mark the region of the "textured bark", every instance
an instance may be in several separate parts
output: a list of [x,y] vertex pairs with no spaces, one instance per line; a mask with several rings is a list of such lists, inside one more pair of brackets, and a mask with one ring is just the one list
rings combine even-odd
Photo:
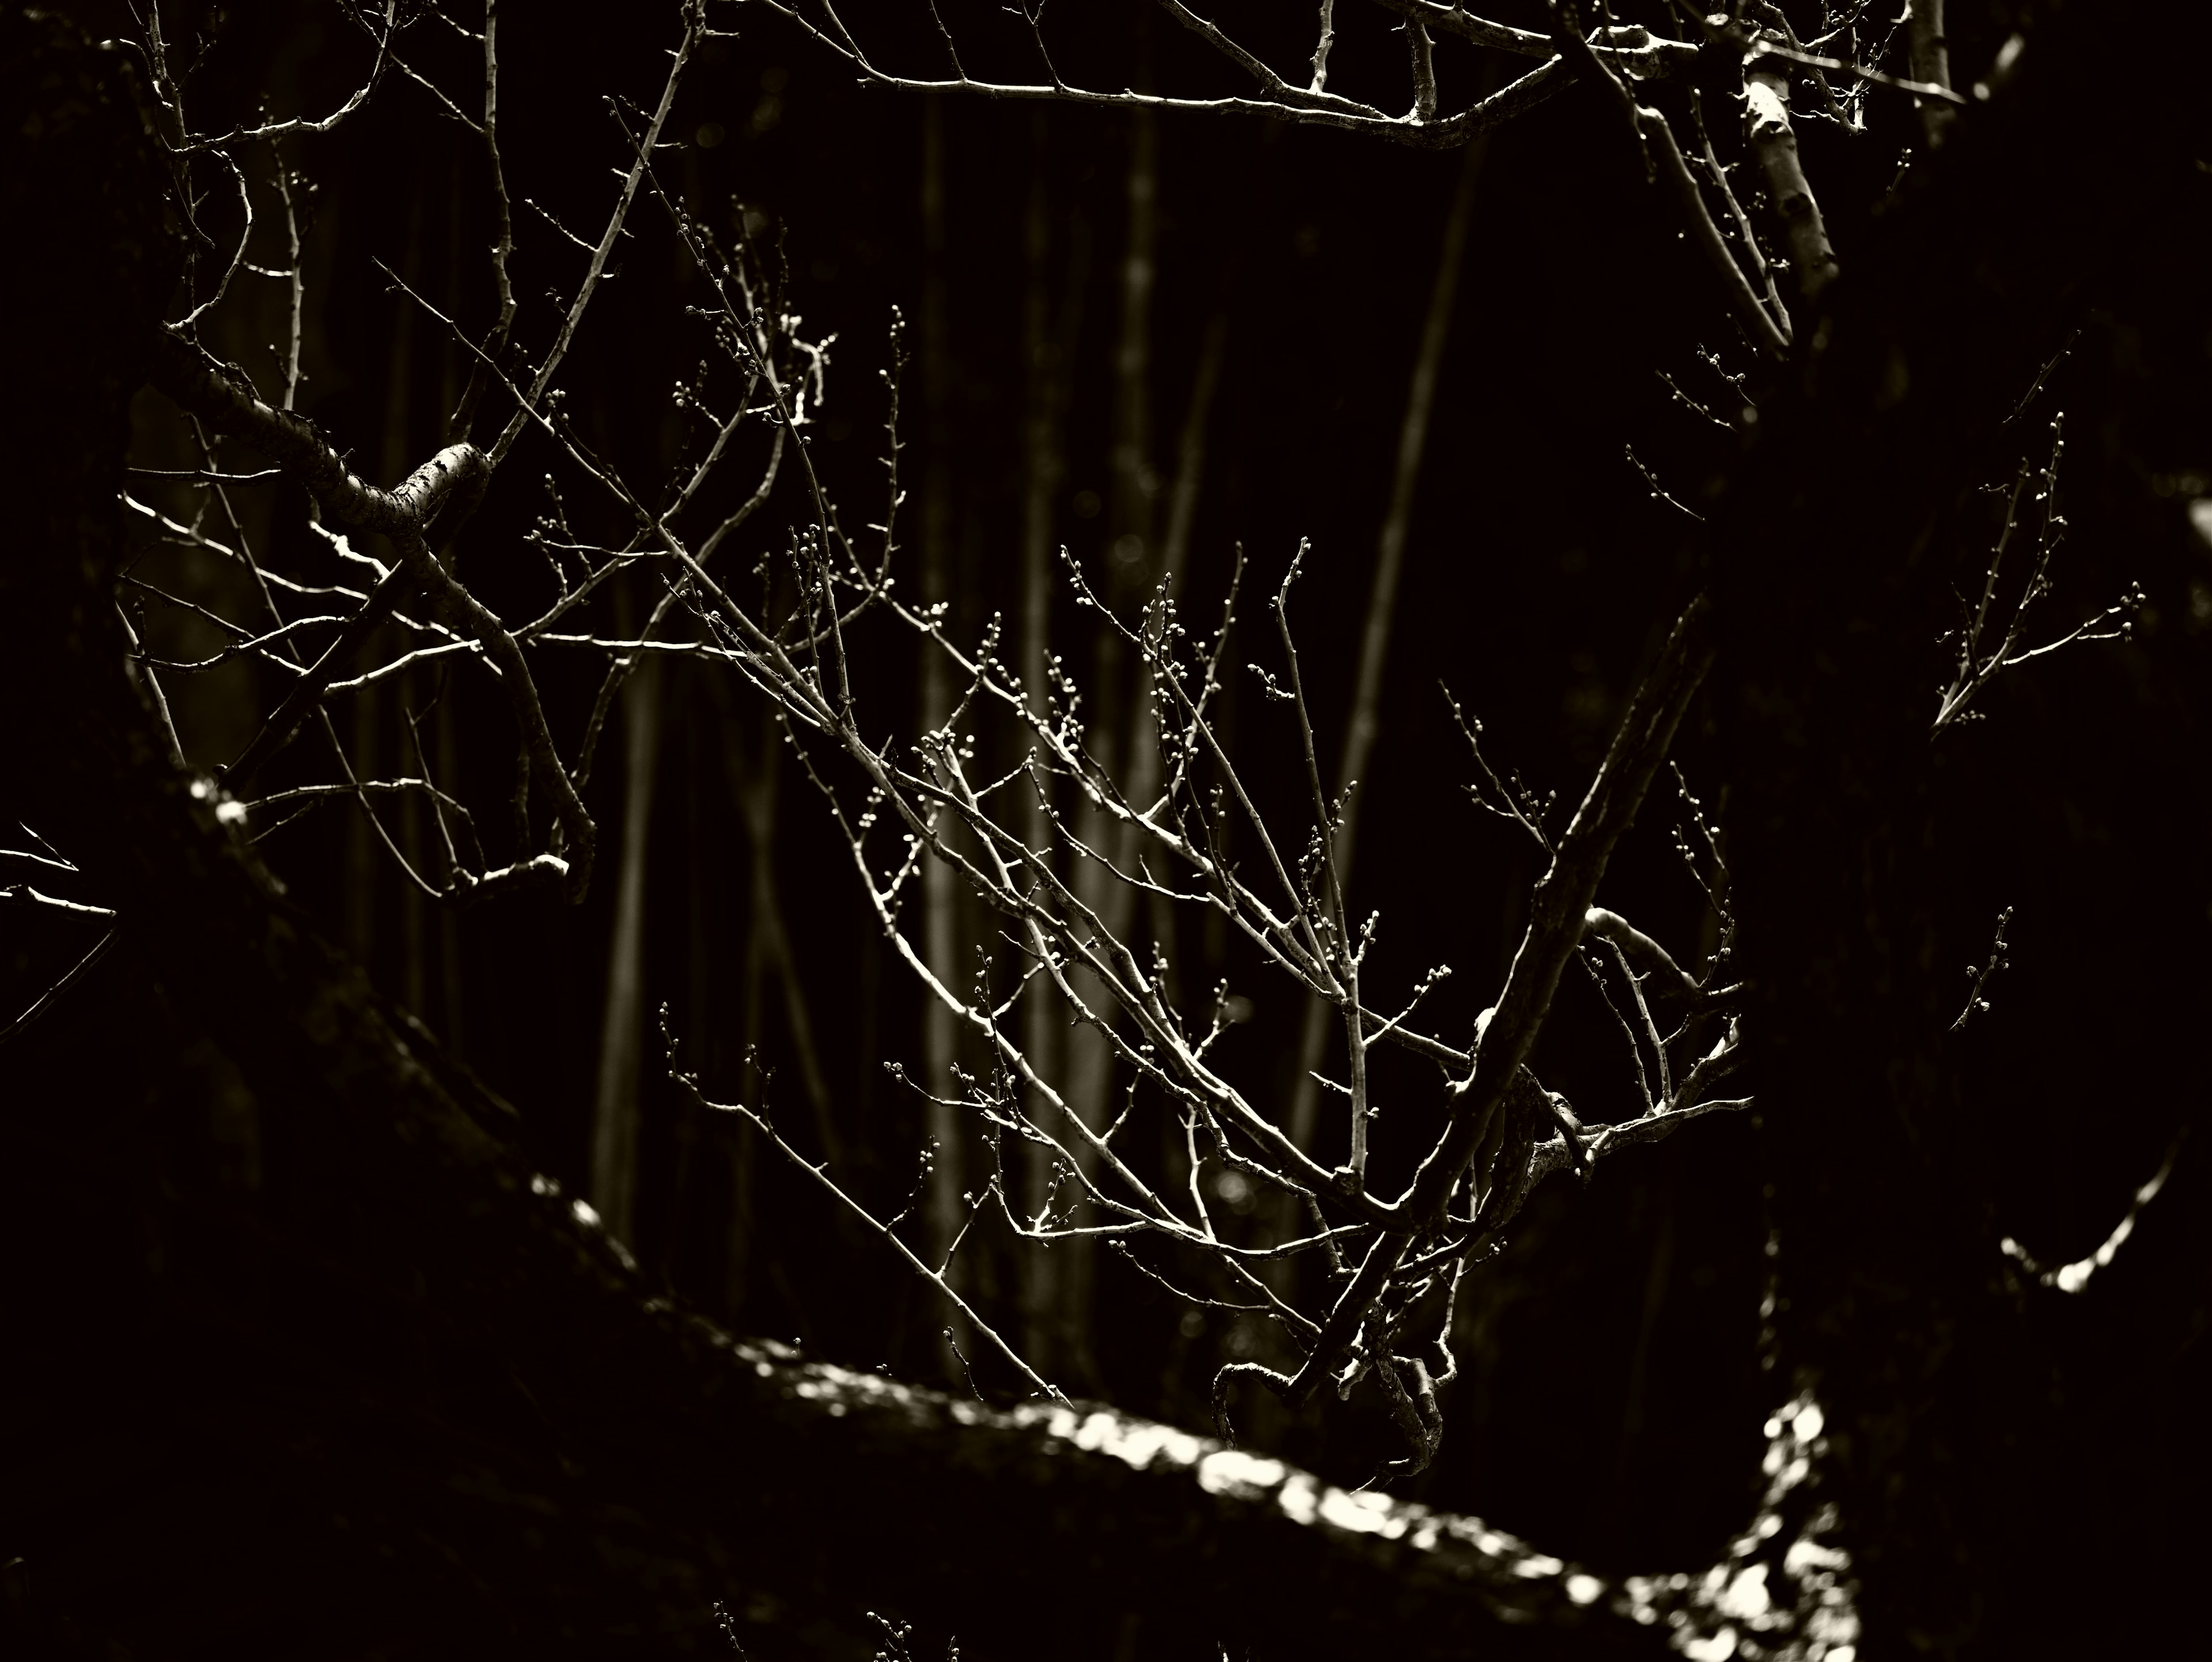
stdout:
[[[2178,203],[2203,199],[2203,100],[2157,88],[2135,46],[2147,9],[2073,7],[2043,20],[2009,95],[1954,128],[1942,156],[1871,228],[1799,386],[1761,411],[1762,439],[1711,515],[1712,585],[1721,657],[1711,697],[1723,744],[1741,965],[1756,989],[1747,1026],[1775,1174],[1773,1215],[1781,1231],[1784,1353],[1823,1377],[1838,1498],[1864,1590],[1870,1653],[2031,1656],[2118,1645],[2121,1629],[2161,1618],[2118,1587],[2160,1585],[2148,1563],[2191,1531],[2130,1531],[2107,1543],[2083,1538],[2081,1513],[2146,1520],[2164,1512],[2168,1469],[2128,1468],[2104,1370],[2128,1367],[2081,1343],[2075,1312],[2018,1300],[1997,1273],[1991,1156],[1961,1091],[1968,1048],[1949,1037],[1972,947],[1940,950],[1947,875],[1972,865],[1956,794],[1940,789],[1951,741],[1929,742],[1958,569],[1987,549],[1968,504],[2029,438],[2004,423],[2040,365],[2092,307],[2131,282]],[[2094,744],[2097,722],[2128,721],[2124,705],[2047,727],[2045,744]],[[2044,788],[2032,774],[1996,781],[1994,792],[2027,804]]]

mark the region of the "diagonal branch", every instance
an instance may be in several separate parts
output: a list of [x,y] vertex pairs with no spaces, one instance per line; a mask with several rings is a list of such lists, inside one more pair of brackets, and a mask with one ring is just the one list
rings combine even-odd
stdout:
[[238,372],[217,363],[201,349],[165,331],[158,336],[150,375],[153,384],[216,432],[234,435],[260,450],[307,486],[326,511],[343,523],[390,538],[402,557],[327,652],[292,688],[226,776],[240,785],[287,741],[358,647],[408,592],[424,590],[445,622],[477,641],[500,673],[535,770],[550,780],[559,819],[568,842],[568,891],[578,900],[587,886],[596,831],[557,756],[528,669],[515,638],[430,553],[424,530],[446,509],[464,513],[481,492],[490,469],[486,457],[467,442],[448,446],[390,492],[362,481],[310,422],[262,402]]

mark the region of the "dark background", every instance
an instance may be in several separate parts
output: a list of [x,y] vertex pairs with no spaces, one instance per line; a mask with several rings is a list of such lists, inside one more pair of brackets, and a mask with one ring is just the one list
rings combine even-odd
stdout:
[[[1655,371],[1717,396],[1695,348],[1755,368],[1616,126],[1586,94],[1538,108],[1491,140],[1397,608],[1382,737],[1371,769],[1355,910],[1380,909],[1384,984],[1449,962],[1456,974],[1432,998],[1431,1031],[1467,1034],[1492,997],[1520,931],[1533,853],[1468,801],[1439,678],[1484,724],[1486,754],[1571,805],[1588,780],[1642,663],[1699,578],[1692,526],[1649,493],[1625,445],[1693,508],[1710,505],[1737,447],[1672,401]],[[1943,740],[1942,952],[1958,969],[1984,961],[1996,912],[2014,906],[2011,962],[1961,1041],[1960,1110],[1982,1150],[1982,1192],[1961,1200],[1990,1242],[2009,1234],[2050,1263],[2091,1251],[2185,1125],[2201,1115],[2211,1028],[2204,702],[2212,571],[2183,509],[2212,490],[2202,201],[2076,298],[2081,333],[2044,406],[2063,405],[2069,533],[2045,616],[2070,623],[2135,580],[2150,600],[2129,645],[2100,645],[2013,672],[1984,696],[1989,720]],[[1507,1253],[1471,1282],[1458,1334],[1464,1367],[1436,1466],[1406,1492],[1474,1513],[1607,1573],[1698,1568],[1747,1519],[1761,1484],[1762,1421],[1796,1385],[1787,1311],[1762,1320],[1770,1218],[1761,1121],[1723,1116],[1534,1198]],[[1311,539],[1294,608],[1309,687],[1332,756],[1348,697],[1399,423],[1458,155],[1248,119],[1166,114],[1153,378],[1154,465],[1169,472],[1198,341],[1219,295],[1230,295],[1233,333],[1184,591],[1193,623],[1211,618],[1240,541],[1252,561],[1243,648],[1230,661],[1275,661],[1256,601]],[[753,7],[691,72],[668,168],[696,212],[777,236],[810,337],[836,332],[816,459],[848,523],[880,518],[887,326],[921,301],[920,98],[858,87],[846,68]],[[948,98],[950,442],[933,455],[919,419],[922,386],[910,366],[902,460],[908,525],[930,467],[951,482],[961,630],[1018,605],[1023,209],[1036,145],[1053,179],[1054,303],[1087,239],[1060,535],[1095,572],[1107,558],[1107,460],[1127,120],[1115,112]],[[619,724],[610,725],[590,793],[602,873],[580,910],[547,895],[446,916],[406,898],[341,811],[324,811],[265,846],[294,894],[522,1113],[523,1135],[541,1169],[584,1193],[623,779]],[[490,314],[477,143],[396,76],[328,137],[290,151],[317,186],[303,405],[357,466],[390,484],[435,444],[466,360],[388,286],[380,259],[480,331]],[[657,1085],[648,1093],[636,1251],[683,1299],[736,1327],[906,1378],[938,1379],[939,1315],[901,1265],[842,1227],[770,1153]],[[2051,1391],[2089,1391],[2112,1430],[2077,1484],[2087,1528],[2192,1538],[2178,1520],[2141,1516],[2142,1473],[2203,1440],[2174,1410],[2203,1399],[2211,1310],[2200,1143],[2116,1263],[2061,1318],[2110,1363]],[[715,697],[689,666],[668,679],[649,883],[649,1003],[665,1001],[710,1092],[743,1089],[744,825],[731,798],[720,748],[735,722],[757,754],[750,696]],[[884,1213],[911,1186],[919,1104],[884,1064],[915,1063],[920,1001],[870,926],[826,815],[787,764],[775,850],[850,1186]],[[626,148],[601,102],[657,88],[673,16],[611,15],[556,27],[517,15],[502,33],[503,143],[511,188],[594,238]],[[667,388],[703,355],[665,224],[648,205],[568,361],[571,411],[635,478],[658,478],[678,440]],[[208,41],[187,89],[195,126],[331,107],[358,82],[368,48],[334,11],[276,5],[177,9],[164,21],[179,42]],[[1099,1378],[1080,1383],[1128,1409],[1203,1430],[1212,1367],[1248,1341],[1109,1263],[1097,1312]],[[1052,19],[1055,58],[1071,80],[1242,90],[1192,37],[1115,6]],[[1907,102],[1877,93],[1852,138],[1806,121],[1801,128],[1846,277],[1914,134]],[[1230,981],[1254,1015],[1224,1043],[1231,1067],[1256,1101],[1286,1093],[1299,1001],[1243,955],[1194,928],[1182,943],[1185,985]],[[559,465],[526,440],[467,534],[464,571],[502,617],[532,616],[548,591],[514,539],[544,506],[536,476]],[[1650,803],[1601,894],[1686,957],[1711,946],[1702,904],[1668,843],[1669,797]],[[1624,1045],[1587,986],[1570,983],[1534,1058],[1588,1120],[1633,1112]],[[489,689],[457,676],[436,752],[489,826],[500,824],[508,723]],[[1346,1482],[1366,1478],[1391,1440],[1371,1402],[1256,1422],[1262,1442]],[[241,667],[171,687],[191,760],[213,766],[234,754],[270,691]],[[1224,715],[1241,762],[1296,823],[1293,733],[1238,676]],[[585,256],[518,207],[522,338],[541,344]],[[1395,107],[1399,45],[1375,17],[1345,10],[1331,86]],[[25,1002],[81,946],[82,930],[9,914],[8,996]],[[982,6],[945,5],[969,72],[1030,79],[1014,21]],[[272,563],[326,571],[295,491],[264,491],[247,511]],[[878,728],[908,719],[915,668],[887,630],[859,691]],[[781,1123],[816,1153],[777,994],[759,1028]],[[259,374],[281,317],[280,283],[227,312],[221,351]],[[2017,20],[2006,6],[1954,8],[1953,63],[1971,82]],[[1677,758],[1725,822],[1728,764],[1701,709]],[[594,664],[545,671],[549,712],[565,750],[599,684]],[[881,63],[939,74],[940,55],[913,17],[869,20]],[[416,30],[409,58],[469,107],[465,43]],[[238,598],[214,561],[161,551],[165,582],[218,608]],[[138,459],[180,466],[174,414],[155,394],[137,405]],[[1986,503],[1963,497],[1948,534],[1964,588],[1989,544]],[[1018,1324],[1006,1243],[981,1242],[985,1312]],[[806,511],[788,469],[750,551],[775,547]],[[1482,55],[1440,42],[1446,104],[1490,71]],[[1378,1093],[1408,1105],[1433,1099],[1434,1076],[1391,1058]],[[1309,51],[1303,10],[1291,34],[1239,36],[1280,66]],[[2021,342],[2021,391],[2064,338]],[[1056,620],[1080,676],[1088,638],[1072,606]],[[402,771],[396,703],[374,740]],[[580,529],[597,513],[580,481],[562,481]],[[185,650],[197,637],[173,614],[152,638]],[[1880,486],[1834,457],[1839,493]],[[2041,414],[2023,423],[2019,453],[2040,458]],[[2135,1496],[2127,1519],[2100,1517],[2100,1496]],[[1773,558],[1792,558],[1793,527],[1773,527]]]

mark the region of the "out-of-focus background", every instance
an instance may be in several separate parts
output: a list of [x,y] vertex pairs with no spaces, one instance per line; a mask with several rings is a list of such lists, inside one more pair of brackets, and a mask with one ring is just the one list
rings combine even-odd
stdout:
[[[1021,606],[1036,448],[1026,426],[1048,393],[1049,536],[1103,590],[1132,605],[1181,534],[1180,597],[1192,626],[1212,626],[1240,545],[1250,563],[1221,724],[1265,806],[1303,837],[1304,782],[1284,709],[1243,667],[1278,661],[1261,604],[1308,539],[1293,616],[1326,758],[1341,741],[1422,332],[1456,193],[1472,191],[1396,600],[1352,910],[1382,915],[1369,985],[1408,988],[1434,964],[1432,1029],[1464,1044],[1518,941],[1540,856],[1468,800],[1469,762],[1438,683],[1561,819],[1585,788],[1632,684],[1692,588],[1693,526],[1737,435],[1674,396],[1729,408],[1731,374],[1754,370],[1707,274],[1594,100],[1565,96],[1505,126],[1475,161],[1245,118],[935,100],[860,86],[823,47],[761,7],[708,44],[679,105],[660,177],[722,237],[774,248],[781,303],[834,338],[812,454],[856,531],[883,515],[891,322],[903,315],[898,570],[914,593],[927,557],[947,575],[951,630],[969,641]],[[337,803],[276,831],[263,845],[294,896],[520,1113],[531,1157],[566,1188],[624,1215],[638,1260],[678,1297],[738,1330],[902,1377],[963,1387],[933,1294],[732,1117],[703,1113],[667,1082],[659,1011],[713,1096],[766,1101],[787,1135],[883,1215],[917,1182],[921,1001],[866,913],[848,853],[757,697],[726,673],[670,661],[611,718],[588,790],[601,868],[586,904],[546,892],[441,908],[404,882],[362,815]],[[2016,909],[1957,1111],[1986,1127],[1991,1232],[2057,1263],[2088,1252],[2200,1101],[2212,987],[2202,726],[2212,627],[2212,553],[2185,510],[2212,490],[2211,340],[2181,262],[2150,262],[2092,314],[2062,373],[2071,442],[2063,476],[2070,531],[2050,614],[2083,616],[2138,580],[2149,594],[2132,643],[2078,649],[2012,674],[1948,746],[1955,880],[1940,948],[1964,968],[1984,954],[1998,911]],[[1455,1331],[1461,1373],[1437,1463],[1405,1493],[1497,1519],[1606,1573],[1704,1566],[1760,1492],[1764,1422],[1797,1388],[1765,1307],[1770,1217],[1759,1119],[1719,1116],[1532,1198],[1503,1256],[1471,1277]],[[384,265],[479,333],[490,315],[482,145],[404,76],[327,137],[293,141],[286,161],[310,181],[301,407],[370,479],[393,484],[441,443],[467,349],[395,289]],[[605,101],[658,88],[675,14],[637,8],[502,21],[501,143],[516,199],[518,338],[542,342],[583,260],[556,224],[594,240],[629,149]],[[703,357],[702,294],[662,215],[647,207],[562,379],[575,429],[635,479],[655,480],[687,435],[671,391]],[[1193,1310],[1107,1254],[1050,1371],[1070,1392],[1207,1430],[1206,1390],[1224,1360],[1279,1355],[1252,1318]],[[197,128],[325,111],[364,73],[370,48],[333,8],[248,3],[171,9]],[[2183,1312],[2157,1382],[2131,1366],[2087,1385],[2112,1393],[2113,1460],[2141,1462],[2157,1425],[2130,1418],[2203,1372],[2204,1192],[2187,1155],[2084,1322],[2130,1335]],[[358,771],[391,777],[426,770],[501,826],[512,729],[483,678],[429,667],[355,695],[337,720]],[[549,508],[545,475],[584,541],[620,537],[620,521],[563,462],[526,441],[460,545],[464,575],[503,616],[533,614],[551,580],[521,534]],[[1159,933],[1186,989],[1224,982],[1243,1015],[1224,1059],[1249,1096],[1286,1105],[1297,1087],[1303,1001],[1245,946],[1192,915]],[[1092,7],[1050,20],[1061,71],[1093,87],[1238,89],[1203,44],[1146,7]],[[1875,221],[1917,118],[1894,97],[1864,103],[1867,131],[1801,122],[1803,155],[1846,270]],[[1684,818],[1670,789],[1650,801],[1601,895],[1689,963],[1716,943],[1670,829]],[[1571,978],[1532,1061],[1586,1121],[1637,1112],[1626,1042],[1588,983]],[[1295,1415],[1248,1403],[1250,1435],[1334,1480],[1358,1483],[1395,1437],[1377,1401]],[[228,760],[277,692],[244,659],[167,684],[189,758]],[[914,732],[921,670],[909,638],[881,628],[856,639],[856,689],[869,730]],[[233,492],[266,563],[331,581],[329,552],[306,531],[304,496],[289,485]],[[242,274],[217,318],[222,354],[274,385],[286,284]],[[642,835],[641,1013],[618,1033],[607,1012],[624,838]],[[963,1251],[969,1294],[1010,1336],[1030,1327],[1024,1257],[985,1221]],[[252,594],[237,565],[151,539],[138,570],[170,593],[243,618]],[[1398,1055],[1378,1057],[1379,1161],[1392,1166],[1437,1111],[1439,1078]],[[1396,107],[1401,44],[1380,27],[1340,27],[1331,87]],[[1018,21],[940,1],[979,77],[1038,74]],[[863,27],[886,66],[934,76],[945,70],[927,7],[876,7]],[[640,1155],[626,1196],[593,1195],[592,1132],[611,1101],[634,1104]],[[408,37],[409,64],[465,106],[481,75],[475,48],[427,22]],[[77,937],[11,915],[0,984],[35,993]],[[558,741],[573,754],[601,667],[580,653],[573,675],[540,654]],[[788,466],[730,570],[784,547],[811,511]],[[174,408],[149,390],[137,405],[134,461],[191,465]],[[1676,755],[1724,826],[1729,760],[1698,712]],[[2003,6],[1957,8],[1952,61],[1970,80],[2011,27]],[[1093,683],[1097,629],[1062,585],[1052,643],[1079,682]],[[174,660],[222,644],[188,610],[149,606],[151,648]],[[1304,14],[1238,19],[1239,37],[1284,64],[1310,50]],[[394,803],[386,826],[402,849],[435,865],[437,828],[417,799]],[[1446,102],[1503,79],[1485,53],[1438,51]],[[611,636],[659,597],[617,581],[592,604],[589,627]],[[1212,1199],[1235,1228],[1274,1226],[1249,1192],[1223,1178]],[[320,757],[297,744],[270,770],[271,789],[323,777]],[[189,520],[196,498],[149,479],[141,499]],[[994,924],[964,910],[963,961],[993,944]],[[969,1346],[976,1385],[1008,1391],[1012,1373]],[[1177,1175],[1180,1133],[1137,1146]],[[202,209],[218,241],[236,234],[234,205]],[[988,1171],[976,1139],[943,1156]]]

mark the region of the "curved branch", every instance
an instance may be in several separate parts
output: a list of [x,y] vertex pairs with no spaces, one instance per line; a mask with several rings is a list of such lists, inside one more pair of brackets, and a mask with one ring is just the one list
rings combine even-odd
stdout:
[[596,831],[555,750],[527,667],[513,634],[434,559],[425,540],[425,530],[447,507],[465,511],[489,476],[490,462],[467,442],[447,446],[391,492],[365,484],[309,421],[262,402],[242,374],[177,335],[164,330],[158,337],[149,378],[154,385],[218,433],[231,435],[262,451],[310,490],[326,511],[347,525],[389,537],[402,557],[322,657],[297,681],[225,776],[235,788],[287,742],[353,654],[409,591],[422,588],[454,629],[476,639],[500,673],[535,770],[550,780],[561,825],[568,838],[568,877],[570,898],[580,899],[588,883]]

